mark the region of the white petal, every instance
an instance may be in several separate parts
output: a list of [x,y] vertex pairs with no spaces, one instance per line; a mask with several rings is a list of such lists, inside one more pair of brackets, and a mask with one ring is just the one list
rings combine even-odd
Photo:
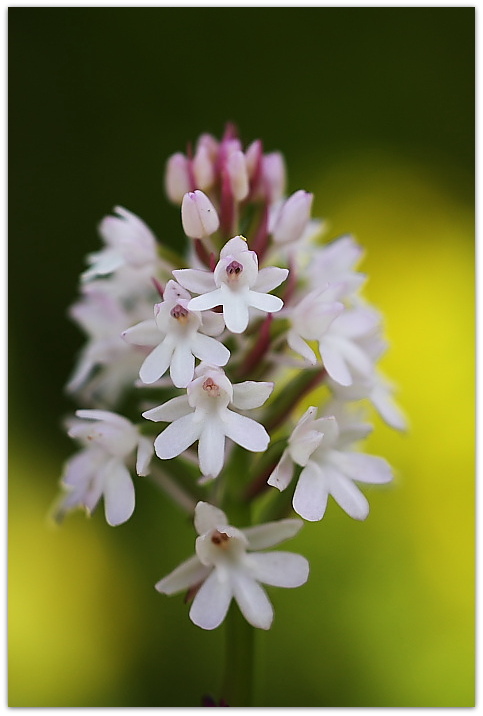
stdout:
[[188,304],[188,310],[193,311],[203,311],[214,308],[222,303],[222,291],[217,287],[216,289],[198,296],[190,300]]
[[337,319],[337,331],[345,336],[353,338],[365,335],[376,328],[379,324],[381,319],[379,315],[376,311],[362,308],[344,311]]
[[196,530],[199,535],[202,535],[214,529],[227,525],[228,523],[225,513],[220,509],[206,502],[199,501],[196,506],[195,511],[194,522]]
[[244,410],[256,408],[263,405],[273,391],[274,385],[272,382],[266,382],[246,381],[238,384],[233,384],[233,397],[232,401],[233,405],[239,409]]
[[283,301],[276,296],[264,293],[260,293],[250,290],[249,293],[249,305],[260,310],[270,313],[278,312],[283,306]]
[[221,420],[209,417],[203,424],[199,439],[198,454],[201,473],[205,476],[217,477],[223,468],[224,461],[225,439],[225,434]]
[[136,471],[139,476],[144,476],[148,474],[149,470],[149,465],[154,452],[154,448],[152,439],[141,436],[139,437],[136,465]]
[[389,389],[381,385],[377,385],[370,395],[371,400],[384,422],[394,429],[402,431],[407,428],[407,421],[403,412],[392,397]]
[[162,421],[170,422],[189,414],[193,412],[192,408],[189,404],[187,395],[183,395],[172,399],[161,405],[142,413],[143,417],[155,422]]
[[200,360],[216,366],[225,366],[230,357],[230,351],[221,342],[216,339],[200,333],[196,333],[193,337],[191,343],[191,349],[194,355]]
[[224,427],[226,436],[228,437],[245,449],[255,452],[261,452],[265,451],[268,445],[270,438],[264,427],[252,419],[238,414],[228,409],[224,416]]
[[300,586],[307,581],[309,572],[309,563],[303,556],[287,552],[277,551],[273,552],[248,555],[252,574],[257,581],[273,586],[292,588]]
[[190,291],[201,294],[211,291],[215,288],[215,285],[212,272],[198,269],[177,269],[172,272],[179,284]]
[[104,470],[104,498],[106,519],[109,525],[113,526],[121,524],[127,521],[133,513],[135,505],[135,498],[134,487],[131,476],[125,465],[115,458],[108,462]]
[[243,571],[234,569],[232,572],[232,585],[235,598],[245,619],[254,627],[265,629],[269,629],[273,620],[273,608],[263,588]]
[[226,258],[229,256],[234,256],[241,252],[248,251],[248,245],[246,240],[242,236],[238,235],[228,241],[220,251],[220,259]]
[[305,467],[312,454],[320,445],[324,437],[323,433],[316,430],[308,430],[306,429],[297,439],[290,443],[290,453],[294,462],[300,466]]
[[223,314],[226,326],[231,333],[242,333],[247,327],[249,319],[249,313],[247,303],[244,295],[238,294],[227,289],[223,293]]
[[322,358],[324,366],[331,378],[340,385],[347,386],[351,385],[353,381],[351,374],[338,348],[330,342],[324,340],[319,343],[319,348]]
[[140,369],[139,374],[140,379],[146,384],[152,383],[159,379],[166,371],[169,367],[174,348],[174,342],[170,336],[167,336],[145,359]]
[[302,520],[296,519],[286,519],[244,528],[242,531],[248,540],[248,546],[250,550],[259,550],[271,547],[295,536],[300,530],[303,525]]
[[365,520],[369,512],[369,505],[366,498],[358,488],[351,480],[340,473],[338,474],[335,473],[330,475],[330,493],[335,500],[344,511],[354,519],[361,520]]
[[282,457],[269,477],[267,481],[268,484],[282,491],[290,484],[293,476],[294,466],[293,461],[287,448],[282,455]]
[[133,428],[132,424],[124,417],[116,413],[109,411],[93,409],[80,409],[76,411],[75,415],[81,419],[96,420],[102,421],[124,428]]
[[338,454],[337,463],[343,473],[352,480],[372,484],[383,484],[391,481],[393,476],[391,467],[385,459],[379,457],[356,452],[342,452]]
[[221,581],[218,577],[216,568],[208,577],[197,593],[190,610],[190,617],[194,624],[204,629],[211,630],[216,628],[223,622],[229,607],[233,594],[230,580]]
[[211,569],[211,568],[201,564],[196,555],[187,560],[180,565],[168,575],[156,583],[155,588],[159,592],[167,595],[171,595],[198,584],[206,579]]
[[288,269],[271,266],[271,267],[262,268],[258,273],[257,279],[253,287],[254,291],[258,292],[267,293],[271,291],[282,283],[287,277],[289,273]]
[[321,520],[325,513],[329,491],[328,483],[323,471],[310,460],[301,473],[295,491],[293,499],[293,508],[300,516],[309,521],[316,521]]
[[154,445],[156,453],[160,459],[170,459],[177,456],[193,444],[199,437],[203,425],[198,421],[194,421],[193,417],[193,413],[180,418],[168,426],[156,439]]
[[290,330],[287,335],[287,341],[290,348],[307,360],[311,365],[315,365],[317,362],[317,358],[314,352],[302,338],[294,331]]
[[202,319],[202,324],[200,331],[205,334],[211,336],[217,336],[221,334],[225,328],[225,324],[223,314],[208,310],[203,312]]
[[192,381],[194,374],[194,368],[195,360],[192,354],[187,341],[182,341],[175,348],[171,358],[170,371],[170,377],[176,387],[181,388],[186,388],[188,384]]
[[157,346],[160,342],[161,334],[154,319],[148,319],[137,324],[128,329],[121,334],[125,341],[130,344],[142,346]]

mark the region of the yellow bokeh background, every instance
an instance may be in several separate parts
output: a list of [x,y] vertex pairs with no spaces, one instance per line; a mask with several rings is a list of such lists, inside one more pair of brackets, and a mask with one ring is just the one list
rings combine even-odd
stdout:
[[[395,468],[395,480],[391,486],[367,489],[372,511],[364,524],[352,521],[332,502],[322,523],[308,524],[287,548],[306,554],[311,562],[310,582],[299,590],[270,590],[277,614],[272,631],[257,635],[257,693],[260,706],[470,706],[474,704],[474,417],[475,362],[474,325],[474,219],[471,206],[451,193],[436,173],[401,156],[368,151],[325,166],[322,175],[313,168],[306,184],[315,188],[315,214],[327,218],[327,239],[350,231],[367,250],[361,269],[370,276],[364,294],[383,313],[390,348],[380,367],[398,386],[397,399],[408,417],[409,429],[404,435],[391,430],[374,414],[375,430],[367,442],[367,451],[386,457]],[[88,521],[81,515],[72,515],[60,529],[50,527],[46,517],[53,498],[52,477],[60,472],[59,453],[35,442],[25,451],[23,435],[18,430],[11,435],[9,511],[9,706],[54,706],[153,705],[156,691],[159,705],[197,705],[197,695],[217,688],[221,665],[220,634],[203,634],[189,623],[181,598],[166,599],[154,592],[153,583],[192,552],[194,533],[167,500],[146,484],[137,484],[138,509],[132,524],[113,530],[105,526],[101,512]],[[143,527],[141,510],[148,516]]]

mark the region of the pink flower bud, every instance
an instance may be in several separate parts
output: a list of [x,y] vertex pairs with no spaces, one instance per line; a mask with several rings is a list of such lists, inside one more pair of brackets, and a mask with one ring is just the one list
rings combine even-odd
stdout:
[[248,175],[251,180],[256,173],[260,162],[262,157],[262,142],[258,140],[253,141],[245,151],[245,157]]
[[201,238],[209,236],[217,230],[219,226],[219,219],[215,208],[206,195],[201,190],[185,193],[182,202],[181,213],[183,228],[187,236],[194,238]]
[[208,148],[202,144],[197,150],[193,159],[192,168],[197,188],[198,187],[202,190],[207,190],[214,184],[215,176],[215,169]]
[[219,150],[219,142],[211,134],[205,133],[200,136],[197,142],[196,151],[197,151],[202,147],[207,150],[211,160],[214,162],[217,159]]
[[299,190],[289,197],[284,203],[276,220],[272,235],[275,242],[284,244],[298,240],[303,233],[309,221],[313,195],[303,190]]
[[186,156],[181,153],[176,153],[169,158],[166,165],[165,182],[165,189],[168,197],[173,203],[180,204],[185,194],[191,190],[191,185],[189,173],[189,161]]
[[285,192],[286,178],[286,172],[284,159],[282,154],[278,152],[273,152],[262,157],[262,170],[263,182],[268,193],[267,198],[271,204],[281,199]]
[[247,168],[244,153],[238,149],[229,154],[227,161],[227,169],[230,181],[231,190],[234,197],[237,201],[242,201],[248,194],[249,190],[249,186]]

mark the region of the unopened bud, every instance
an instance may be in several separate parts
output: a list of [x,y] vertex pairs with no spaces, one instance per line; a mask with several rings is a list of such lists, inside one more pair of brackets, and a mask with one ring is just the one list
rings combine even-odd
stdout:
[[298,240],[304,232],[310,218],[311,207],[313,199],[313,194],[300,190],[289,197],[283,205],[277,218],[272,234],[274,241],[278,243],[284,244]]
[[266,188],[268,195],[267,197],[270,203],[274,203],[282,198],[285,192],[286,178],[286,172],[284,159],[282,154],[278,152],[274,152],[262,156],[262,169],[263,183]]
[[252,180],[257,171],[258,166],[261,161],[262,155],[262,142],[258,140],[253,141],[245,151],[245,158],[248,176]]
[[185,193],[182,202],[181,213],[183,228],[186,235],[192,238],[203,238],[208,236],[215,232],[219,227],[219,219],[215,208],[206,195],[201,190]]
[[189,161],[186,156],[181,153],[176,153],[169,158],[166,165],[165,182],[165,189],[168,197],[173,203],[180,204],[185,194],[191,190],[191,185],[189,173]]
[[215,179],[215,171],[214,166],[207,146],[201,145],[197,150],[193,160],[192,168],[196,184],[196,186],[203,190],[209,189],[213,184]]
[[227,160],[227,169],[230,181],[231,190],[234,197],[237,201],[241,201],[247,197],[249,190],[249,185],[247,169],[245,157],[242,151],[237,150],[230,153]]

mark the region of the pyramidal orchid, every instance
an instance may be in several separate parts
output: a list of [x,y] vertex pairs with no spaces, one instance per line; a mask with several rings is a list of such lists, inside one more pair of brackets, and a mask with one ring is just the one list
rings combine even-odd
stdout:
[[[159,510],[180,509],[194,520],[196,553],[155,584],[162,595],[186,592],[185,607],[193,624],[206,630],[226,628],[226,655],[215,662],[225,671],[220,693],[203,702],[231,706],[251,705],[254,629],[270,630],[278,603],[273,587],[299,588],[308,580],[309,564],[303,555],[272,549],[287,538],[296,538],[305,521],[317,523],[332,509],[341,509],[357,521],[369,517],[368,485],[379,486],[391,482],[394,473],[386,459],[362,452],[362,441],[372,430],[370,419],[374,407],[389,427],[404,430],[405,416],[394,400],[394,386],[381,374],[378,363],[387,348],[381,316],[361,294],[366,278],[357,268],[364,252],[353,236],[323,237],[325,223],[312,216],[314,193],[294,186],[289,194],[284,156],[276,149],[267,152],[260,138],[244,146],[234,125],[228,124],[220,140],[207,133],[166,160],[165,190],[181,220],[179,233],[167,247],[135,213],[119,206],[99,223],[100,249],[90,254],[70,316],[87,336],[66,390],[80,408],[65,421],[69,435],[80,448],[65,464],[56,514],[59,520],[76,507],[92,514],[103,500],[107,523],[120,529],[135,511],[135,492],[149,480],[161,490]],[[321,584],[322,565],[315,564],[323,597],[330,584]],[[178,530],[189,529],[190,520],[181,519]],[[171,545],[160,546],[169,563]],[[299,609],[305,597],[291,596]]]

